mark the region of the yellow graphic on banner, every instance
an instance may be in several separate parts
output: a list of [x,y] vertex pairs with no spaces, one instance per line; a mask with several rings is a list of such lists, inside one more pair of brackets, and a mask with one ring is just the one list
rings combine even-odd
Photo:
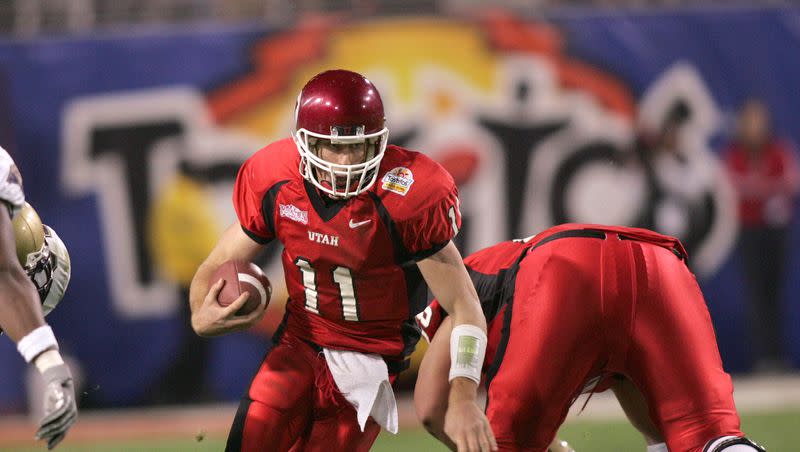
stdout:
[[209,197],[198,183],[184,176],[177,176],[159,195],[151,207],[148,218],[148,245],[156,263],[170,279],[188,286],[197,268],[210,252],[222,231],[213,211],[213,206],[209,201]]
[[[426,19],[390,19],[347,25],[331,33],[324,46],[324,54],[319,58],[302,66],[290,76],[290,83],[282,92],[254,103],[224,123],[228,126],[257,136],[274,137],[289,135],[292,127],[291,119],[297,93],[312,76],[327,69],[343,68],[379,77],[378,83],[385,103],[398,102],[406,105],[418,102],[419,87],[425,80],[418,80],[428,70],[452,73],[454,77],[478,91],[488,92],[494,89],[498,54],[491,49],[476,24],[442,19]],[[446,112],[454,108],[455,101],[443,91],[433,93],[434,109]]]

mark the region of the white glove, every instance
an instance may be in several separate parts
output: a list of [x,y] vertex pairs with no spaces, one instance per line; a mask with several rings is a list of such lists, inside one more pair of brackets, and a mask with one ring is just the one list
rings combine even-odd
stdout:
[[66,364],[62,363],[45,370],[42,375],[46,384],[44,399],[44,416],[40,421],[40,425],[36,435],[36,439],[46,441],[48,449],[52,449],[62,441],[70,427],[76,422],[78,414],[75,397],[74,383],[69,369]]

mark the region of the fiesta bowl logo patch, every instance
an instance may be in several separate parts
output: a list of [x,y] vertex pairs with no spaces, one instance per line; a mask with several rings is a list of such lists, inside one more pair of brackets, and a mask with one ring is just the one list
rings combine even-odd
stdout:
[[390,191],[405,196],[414,181],[413,174],[410,169],[403,167],[397,167],[386,173],[382,180],[382,189]]

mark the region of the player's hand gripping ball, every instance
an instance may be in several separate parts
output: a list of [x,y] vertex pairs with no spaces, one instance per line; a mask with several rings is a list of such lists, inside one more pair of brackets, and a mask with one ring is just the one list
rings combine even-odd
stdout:
[[271,284],[259,267],[252,263],[239,260],[230,260],[219,266],[211,276],[210,283],[214,284],[220,279],[224,279],[225,283],[220,292],[217,301],[223,307],[230,305],[243,293],[249,292],[249,298],[242,307],[237,311],[235,315],[245,315],[253,311],[260,305],[268,305],[272,292]]

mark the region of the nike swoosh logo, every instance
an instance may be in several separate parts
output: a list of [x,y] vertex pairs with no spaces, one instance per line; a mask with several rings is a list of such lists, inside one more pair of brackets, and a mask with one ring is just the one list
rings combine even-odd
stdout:
[[372,221],[373,220],[369,219],[359,222],[354,222],[351,218],[349,222],[349,228],[354,229],[364,225]]

